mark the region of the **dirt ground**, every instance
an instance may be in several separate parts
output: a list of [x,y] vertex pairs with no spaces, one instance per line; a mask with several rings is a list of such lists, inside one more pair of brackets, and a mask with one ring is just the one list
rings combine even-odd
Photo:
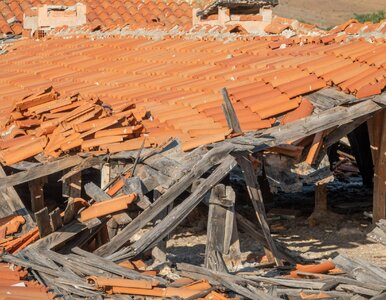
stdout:
[[318,0],[279,0],[279,5],[274,8],[274,13],[281,16],[300,20],[309,23],[317,25],[324,28],[334,26],[340,24],[353,17],[354,13],[360,14],[376,12],[377,11],[382,10],[386,11],[386,0],[326,0],[322,1]]
[[[364,259],[386,268],[386,246],[372,242],[365,236],[373,227],[370,220],[362,212],[371,210],[371,191],[361,187],[360,183],[355,181],[348,184],[335,183],[328,186],[329,208],[330,214],[325,217],[322,223],[314,227],[309,227],[307,219],[313,209],[313,194],[312,187],[305,188],[305,192],[297,194],[279,194],[274,196],[274,202],[267,205],[268,213],[270,208],[277,207],[289,209],[294,208],[300,209],[300,216],[293,219],[277,218],[270,218],[270,224],[276,238],[286,244],[288,248],[296,252],[306,259],[321,259],[333,257],[339,253],[358,258]],[[197,264],[203,263],[205,253],[207,209],[203,204],[197,208],[189,217],[182,226],[178,227],[167,244],[169,254],[168,257],[171,262],[187,262]],[[250,238],[247,234],[240,232],[240,239],[243,263],[259,259],[263,254],[260,244]],[[252,207],[243,198],[236,209],[250,220],[255,221]]]

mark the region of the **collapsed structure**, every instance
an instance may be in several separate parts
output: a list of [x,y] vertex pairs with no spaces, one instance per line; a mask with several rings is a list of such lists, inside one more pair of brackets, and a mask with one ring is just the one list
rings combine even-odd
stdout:
[[[360,24],[353,20],[327,31],[270,14],[271,1],[216,1],[203,9],[193,9],[186,3],[153,1],[129,2],[117,1],[105,8],[86,2],[87,25],[77,23],[84,12],[83,6],[75,3],[63,3],[67,6],[75,5],[65,22],[65,6],[46,6],[38,10],[47,15],[49,7],[55,12],[46,22],[29,25],[28,17],[24,17],[24,29],[42,31],[43,40],[25,39],[5,45],[0,63],[1,138],[0,143],[1,178],[0,233],[3,261],[30,270],[30,275],[19,269],[0,271],[10,275],[10,286],[32,275],[40,284],[27,288],[43,299],[50,297],[44,285],[57,297],[108,297],[113,294],[167,297],[219,299],[240,295],[247,299],[274,299],[285,296],[350,298],[355,294],[382,297],[386,278],[385,271],[373,265],[339,256],[332,261],[310,264],[272,237],[264,208],[264,195],[257,180],[263,169],[270,179],[271,187],[301,186],[302,182],[313,182],[321,192],[332,175],[324,159],[328,148],[360,125],[368,123],[374,164],[374,222],[386,217],[384,173],[385,96],[383,92],[386,82],[385,37],[386,21],[376,24]],[[177,265],[178,273],[166,277],[137,260],[150,250],[160,263],[166,259],[165,239],[202,201],[209,206],[205,268],[183,264]],[[277,268],[251,275],[229,273],[240,269],[239,228],[263,245],[269,262]],[[233,187],[222,180],[238,165],[241,169],[259,226],[247,219],[235,209],[236,196]],[[22,33],[20,13],[31,14],[32,8],[16,0],[7,4],[1,1],[3,21],[0,25],[2,32],[14,36]],[[62,191],[53,204],[46,198],[48,186],[57,185],[58,178]],[[22,298],[27,291],[9,287],[5,292]],[[316,209],[326,206],[326,199],[321,196]],[[128,209],[135,206],[139,214],[130,213]],[[366,276],[357,273],[360,267]],[[135,239],[150,224],[150,228]],[[85,172],[93,178],[86,180]]]

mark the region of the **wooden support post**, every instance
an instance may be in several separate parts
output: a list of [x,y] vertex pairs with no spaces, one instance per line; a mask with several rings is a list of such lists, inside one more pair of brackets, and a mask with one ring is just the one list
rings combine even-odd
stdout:
[[215,271],[228,272],[227,268],[223,259],[222,254],[224,251],[225,229],[226,207],[229,206],[229,202],[226,198],[226,193],[224,184],[218,184],[212,188],[209,204],[208,222],[207,229],[207,238],[205,258],[205,267]]
[[310,227],[311,226],[312,227],[324,221],[326,221],[327,214],[329,214],[328,210],[327,195],[327,182],[322,180],[322,181],[315,183],[315,205],[314,210],[310,217],[309,217],[307,221]]
[[62,184],[62,194],[64,198],[70,198],[68,197],[77,198],[81,197],[81,190],[82,186],[81,179],[81,172],[79,172],[64,180]]
[[31,200],[31,208],[32,212],[36,212],[44,208],[45,207],[44,198],[44,184],[47,183],[47,177],[45,176],[40,178],[39,178],[29,181],[28,184]]
[[384,109],[376,113],[373,118],[368,121],[369,133],[371,148],[373,157],[374,167],[374,177],[373,200],[373,223],[375,223],[381,219],[386,219],[386,109]]
[[266,240],[269,246],[269,249],[274,257],[275,262],[278,266],[282,266],[282,262],[278,257],[276,246],[271,235],[270,230],[268,223],[266,219],[266,215],[261,192],[257,181],[257,177],[251,161],[246,154],[237,157],[237,161],[243,172],[245,179],[247,187],[248,192],[250,196],[257,218],[261,226]]
[[240,253],[238,236],[236,222],[234,213],[235,193],[232,187],[219,184],[212,188],[209,204],[206,250],[205,261],[205,266],[210,269],[217,271],[228,271],[228,268],[235,269],[240,262]]
[[41,238],[46,236],[52,232],[52,229],[50,223],[50,219],[47,207],[45,207],[39,211],[35,213],[36,222],[38,227],[39,233],[39,234]]

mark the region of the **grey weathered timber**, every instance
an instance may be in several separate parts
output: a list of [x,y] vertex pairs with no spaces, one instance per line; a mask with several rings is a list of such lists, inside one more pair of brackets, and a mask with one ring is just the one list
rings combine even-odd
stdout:
[[227,230],[229,236],[226,236],[226,226],[227,228],[226,219],[227,211],[233,204],[232,200],[227,199],[226,190],[226,186],[222,184],[218,184],[212,188],[209,203],[208,221],[207,230],[207,238],[205,256],[205,261],[204,263],[205,267],[215,271],[228,272],[227,268],[221,255],[225,253],[225,245],[227,239],[228,241],[227,250],[229,250],[230,239],[232,231]]
[[45,237],[40,239],[29,246],[25,249],[38,249],[42,248],[45,249],[54,250],[60,247],[72,239],[77,235],[85,230],[92,230],[92,228],[101,224],[101,221],[97,219],[93,219],[85,223],[81,223],[77,221],[73,221],[70,223],[64,226],[58,230]]
[[225,157],[230,153],[233,148],[231,145],[224,145],[224,146],[213,149],[203,156],[200,161],[196,163],[189,173],[185,174],[180,180],[173,185],[152,204],[149,208],[144,211],[110,241],[96,250],[95,253],[102,256],[111,254],[123,246],[130,238],[134,234],[152,220],[163,210],[173,202],[178,196],[182,194],[184,190],[190,186],[196,179],[200,177],[214,166],[224,160]]
[[44,208],[35,213],[35,217],[37,225],[39,232],[39,234],[41,238],[46,236],[50,234],[52,231],[49,215],[47,207],[44,207]]
[[355,260],[340,254],[333,259],[333,263],[340,268],[351,275],[359,281],[366,283],[377,284],[386,286],[386,271],[380,268],[365,261],[358,259]]
[[[152,276],[144,275],[139,272],[120,266],[116,264],[111,261],[99,256],[76,247],[72,249],[72,252],[83,257],[86,263],[100,268],[106,271],[131,279],[149,280],[153,280],[155,278]],[[158,279],[163,282],[162,278]]]
[[303,279],[299,280],[295,279],[286,279],[270,277],[257,276],[253,276],[247,275],[242,277],[252,281],[261,282],[278,285],[297,288],[309,288],[316,289],[320,290],[323,286],[325,283],[321,281],[313,280],[307,280]]
[[[26,221],[26,225],[22,229],[23,232],[26,232],[34,226],[34,222],[29,211],[25,207],[22,201],[16,191],[12,186],[0,188],[0,217],[5,217],[14,214],[20,215],[24,217]],[[6,178],[6,174],[0,164],[0,181],[2,178]]]
[[230,99],[226,88],[221,88],[221,93],[223,97],[223,102],[222,107],[226,120],[228,127],[233,130],[232,131],[236,133],[240,133],[242,132],[239,121],[237,117],[236,113]]
[[70,156],[66,157],[60,159],[35,166],[25,171],[19,172],[15,174],[2,178],[0,178],[0,188],[5,187],[9,187],[17,185],[26,182],[64,170],[79,164],[84,160],[78,156]]
[[[112,198],[105,192],[95,184],[91,182],[85,184],[84,187],[86,194],[97,202],[99,202],[110,199]],[[125,212],[118,212],[114,214],[113,213],[112,218],[117,224],[121,225],[125,225],[131,222],[132,220],[130,216]]]
[[18,257],[14,256],[10,254],[5,254],[1,256],[2,260],[6,262],[13,263],[16,265],[21,266],[27,268],[31,268],[37,271],[51,275],[57,277],[62,277],[67,278],[72,280],[75,278],[72,276],[70,276],[63,272],[49,268],[45,266],[40,265]]
[[369,289],[353,285],[345,284],[341,284],[337,286],[336,290],[341,291],[347,291],[358,294],[369,296],[375,296],[379,294],[379,293],[380,292]]
[[208,178],[204,181],[179,205],[172,210],[163,220],[150,230],[145,233],[141,238],[130,246],[131,251],[126,257],[133,257],[145,250],[153,247],[181,223],[186,217],[201,201],[206,194],[213,186],[219,182],[233,169],[236,164],[234,158],[230,156],[226,156],[223,162],[210,174]]
[[272,253],[274,257],[275,263],[280,266],[282,263],[278,256],[278,252],[275,244],[273,240],[271,235],[269,226],[266,219],[266,215],[262,195],[252,163],[249,159],[246,153],[242,155],[237,156],[237,161],[242,170],[246,183],[248,192],[254,208],[258,220],[261,226],[264,236],[268,243],[269,249]]

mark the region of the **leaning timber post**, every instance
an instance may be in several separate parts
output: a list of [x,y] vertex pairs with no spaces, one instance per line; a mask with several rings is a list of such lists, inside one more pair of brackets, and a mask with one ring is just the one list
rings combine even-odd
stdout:
[[373,223],[375,223],[381,219],[386,219],[386,109],[383,109],[375,114],[368,122],[368,126],[370,142],[374,165],[373,194]]
[[267,256],[269,259],[272,255],[277,266],[281,266],[283,265],[282,261],[278,258],[278,252],[274,241],[271,235],[269,224],[268,225],[262,194],[257,179],[257,175],[253,166],[253,164],[249,157],[248,153],[245,153],[236,155],[237,162],[242,170],[245,180],[247,187],[248,192],[258,220],[260,224],[265,238],[269,247],[269,251],[266,251]]

